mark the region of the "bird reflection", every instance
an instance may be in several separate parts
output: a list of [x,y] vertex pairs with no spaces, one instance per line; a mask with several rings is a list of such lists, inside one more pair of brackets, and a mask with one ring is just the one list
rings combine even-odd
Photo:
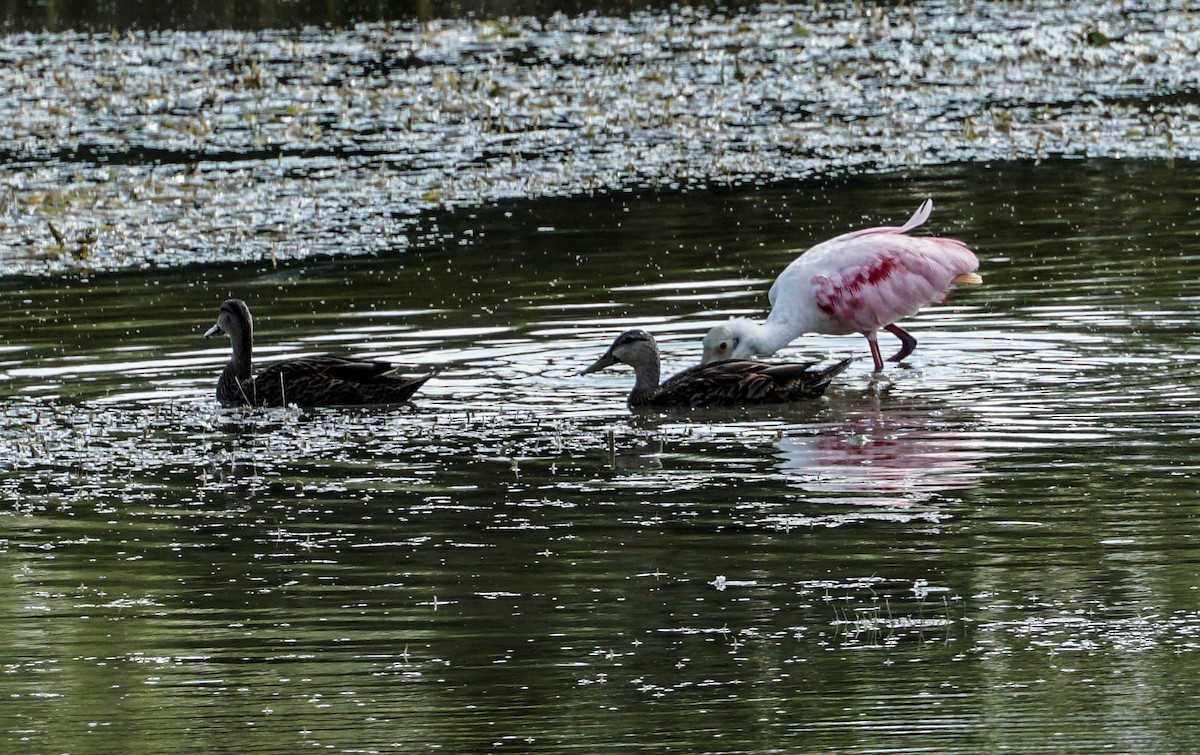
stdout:
[[969,412],[942,406],[900,403],[874,394],[864,408],[845,407],[834,420],[820,423],[816,435],[785,435],[777,441],[778,468],[804,490],[835,496],[838,503],[896,504],[906,505],[938,493],[974,487],[980,479],[983,453],[969,431],[977,419]]

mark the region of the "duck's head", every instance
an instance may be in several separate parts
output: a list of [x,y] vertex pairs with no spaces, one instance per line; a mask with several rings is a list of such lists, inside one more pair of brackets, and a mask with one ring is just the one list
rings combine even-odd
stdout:
[[645,365],[657,365],[660,357],[656,342],[652,335],[644,330],[635,329],[624,332],[617,338],[604,355],[579,374],[587,374],[599,371],[617,363],[624,363],[637,369]]
[[253,327],[251,314],[245,302],[239,299],[230,299],[221,304],[216,324],[204,333],[205,338],[226,334],[231,334],[251,333]]
[[732,327],[734,320],[729,323],[715,326],[708,331],[703,342],[703,350],[701,364],[707,364],[731,359],[735,357],[736,350],[740,342],[740,338],[734,331]]

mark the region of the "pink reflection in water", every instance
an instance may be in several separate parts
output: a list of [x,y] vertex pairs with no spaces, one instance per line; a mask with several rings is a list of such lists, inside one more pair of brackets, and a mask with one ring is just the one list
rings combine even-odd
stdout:
[[829,502],[846,503],[909,505],[938,493],[975,487],[985,473],[979,466],[984,455],[971,429],[975,417],[957,410],[909,406],[882,407],[876,397],[867,411],[849,410],[835,421],[821,424],[816,435],[786,436],[777,441],[779,469],[795,479],[796,484],[808,492],[835,494]]

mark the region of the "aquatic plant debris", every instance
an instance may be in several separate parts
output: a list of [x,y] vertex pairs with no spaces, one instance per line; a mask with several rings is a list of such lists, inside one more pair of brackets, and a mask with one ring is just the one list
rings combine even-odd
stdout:
[[422,242],[412,229],[424,212],[591,193],[739,187],[826,175],[887,171],[960,161],[1078,157],[1196,158],[1200,151],[1200,97],[1193,68],[1200,51],[1200,27],[1185,2],[1140,0],[1120,3],[931,2],[887,8],[839,2],[808,6],[769,6],[747,13],[683,8],[627,16],[443,20],[421,25],[365,25],[346,30],[7,35],[0,56],[0,274],[385,252]]

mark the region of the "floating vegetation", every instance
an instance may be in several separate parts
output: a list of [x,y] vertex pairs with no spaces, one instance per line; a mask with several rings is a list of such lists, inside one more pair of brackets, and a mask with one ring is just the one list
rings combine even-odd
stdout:
[[[325,30],[191,33],[9,35],[0,57],[0,163],[10,190],[0,222],[4,245],[19,252],[0,261],[0,273],[38,273],[86,264],[93,269],[384,251],[405,247],[420,213],[514,200],[625,190],[681,190],[734,186],[970,160],[1080,156],[1196,157],[1200,144],[1193,64],[1200,51],[1200,32],[1180,1],[1142,12],[1127,3],[1085,6],[980,2],[964,14],[958,5],[934,3],[888,8],[845,3],[768,7],[746,13],[684,8],[614,17],[471,19]],[[94,229],[95,242],[53,244],[44,233],[49,221],[60,229]]]

